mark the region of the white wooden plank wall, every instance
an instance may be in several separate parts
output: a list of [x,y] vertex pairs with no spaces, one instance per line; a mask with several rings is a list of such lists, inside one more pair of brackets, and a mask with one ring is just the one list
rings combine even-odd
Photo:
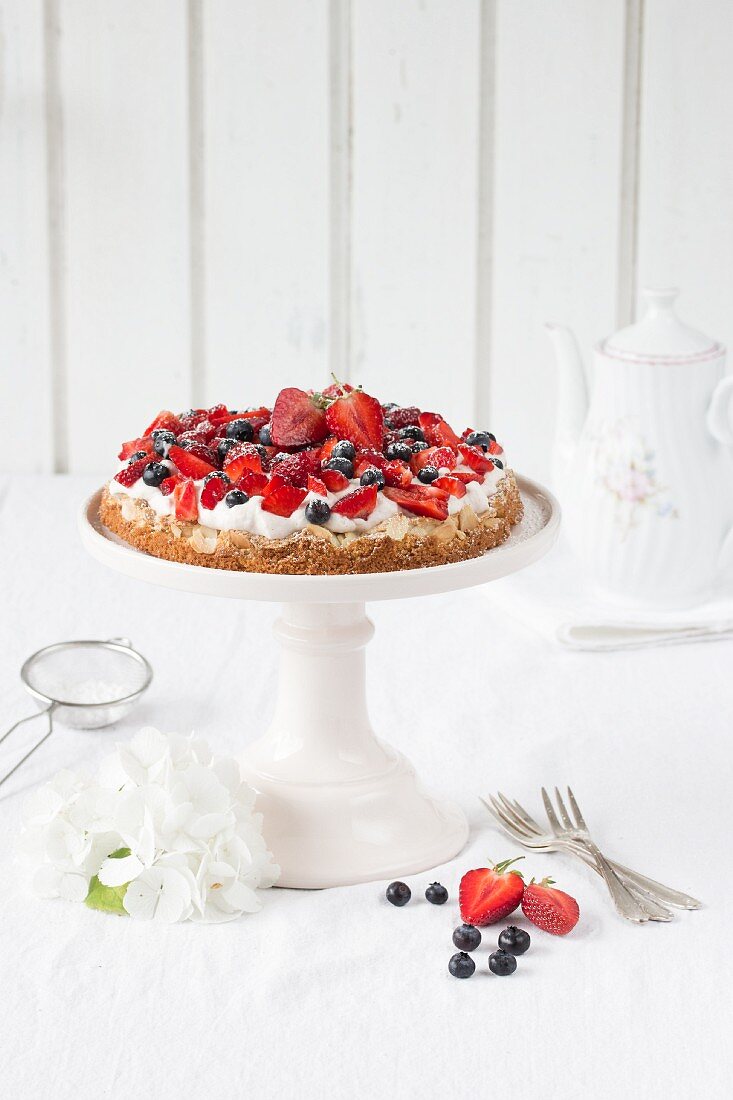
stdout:
[[556,381],[542,323],[550,319],[572,324],[585,347],[630,317],[641,282],[679,283],[687,318],[731,344],[733,334],[733,87],[733,7],[725,0],[384,0],[0,0],[0,470],[105,470],[111,443],[136,433],[156,408],[224,400],[237,405],[271,398],[282,384],[320,385],[332,370],[390,399],[419,402],[499,432],[519,469],[547,477]]

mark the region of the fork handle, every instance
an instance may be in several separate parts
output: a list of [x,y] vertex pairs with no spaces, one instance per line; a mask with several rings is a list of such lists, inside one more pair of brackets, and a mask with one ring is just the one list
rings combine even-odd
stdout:
[[658,900],[675,907],[690,910],[696,910],[702,908],[702,903],[686,893],[677,891],[612,860],[608,860],[610,867],[618,874],[641,890],[651,893]]
[[[672,914],[669,909],[662,905],[660,899],[650,891],[640,886],[624,875],[612,861],[606,860],[612,869],[624,885],[639,903],[641,907],[648,915],[650,920],[668,922],[672,920]],[[582,845],[569,845],[568,850],[579,857],[588,866],[600,874],[599,867],[590,852]]]
[[617,910],[623,918],[639,923],[649,920],[649,915],[624,885],[603,855],[593,842],[585,841],[584,846],[593,858],[597,868],[607,887]]

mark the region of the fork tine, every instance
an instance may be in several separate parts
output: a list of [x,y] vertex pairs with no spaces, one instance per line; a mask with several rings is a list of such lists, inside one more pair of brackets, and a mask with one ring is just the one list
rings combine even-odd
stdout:
[[555,795],[561,818],[565,827],[568,829],[574,829],[575,827],[568,813],[557,785],[555,788]]
[[544,807],[548,817],[552,831],[557,835],[562,832],[562,827],[555,812],[554,808],[545,788],[543,787],[541,791]]
[[525,823],[528,827],[533,829],[539,835],[543,835],[543,829],[538,823],[524,808],[517,800],[512,800],[512,805],[515,811]]
[[583,829],[587,829],[587,826],[578,805],[572,790],[568,785],[567,790],[568,798],[578,826]]
[[494,796],[490,795],[489,798],[492,804],[495,813],[502,822],[509,825],[520,835],[528,837],[531,835],[524,825],[516,820],[515,816],[508,814],[501,804]]
[[493,798],[489,795],[492,805],[485,798],[480,798],[481,801],[505,833],[524,846],[532,848],[543,848],[545,845],[540,844],[536,838],[526,833],[519,831],[509,819],[503,814]]
[[515,822],[517,828],[528,835],[532,835],[534,831],[522,818],[516,811],[512,805],[511,801],[498,791],[498,799],[507,816],[509,816],[511,820]]

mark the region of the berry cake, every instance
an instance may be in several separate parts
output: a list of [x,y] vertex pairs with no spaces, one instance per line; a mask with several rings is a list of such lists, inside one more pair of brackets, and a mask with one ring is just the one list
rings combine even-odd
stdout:
[[104,490],[99,514],[106,527],[141,551],[174,561],[248,572],[303,574],[336,574],[390,571],[443,564],[478,556],[505,541],[524,511],[513,473],[505,465],[503,449],[490,432],[467,430],[459,437],[439,414],[382,403],[360,389],[336,382],[319,394],[290,387],[281,391],[273,406],[236,411],[222,405],[181,413],[161,412],[140,437],[123,444],[119,456],[121,467]]

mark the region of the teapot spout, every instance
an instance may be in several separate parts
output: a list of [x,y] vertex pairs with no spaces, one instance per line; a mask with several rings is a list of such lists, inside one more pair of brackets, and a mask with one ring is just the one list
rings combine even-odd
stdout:
[[558,371],[558,400],[553,458],[554,478],[556,486],[562,481],[568,465],[572,461],[588,411],[588,394],[584,366],[575,336],[569,328],[555,324],[545,324],[554,348]]

